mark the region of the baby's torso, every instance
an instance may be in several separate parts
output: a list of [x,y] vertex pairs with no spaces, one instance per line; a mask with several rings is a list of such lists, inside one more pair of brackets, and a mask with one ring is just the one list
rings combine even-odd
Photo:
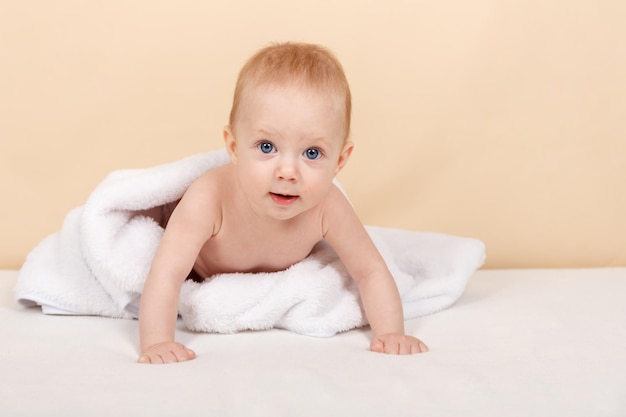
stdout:
[[315,246],[323,237],[318,213],[311,212],[303,214],[289,223],[278,227],[261,227],[243,222],[236,216],[225,213],[219,232],[204,244],[200,252],[194,267],[195,272],[202,277],[206,278],[219,273],[238,272],[270,272],[283,270],[307,257]]

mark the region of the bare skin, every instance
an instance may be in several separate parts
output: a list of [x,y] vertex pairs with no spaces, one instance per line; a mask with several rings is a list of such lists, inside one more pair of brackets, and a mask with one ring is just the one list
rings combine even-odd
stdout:
[[304,259],[321,239],[325,239],[335,250],[356,282],[373,335],[370,347],[372,351],[393,354],[413,354],[427,351],[427,347],[418,339],[405,334],[401,302],[395,283],[383,260],[347,199],[331,182],[347,161],[354,146],[344,139],[343,114],[337,108],[337,100],[319,93],[292,86],[280,87],[270,85],[248,93],[233,134],[231,127],[225,128],[224,135],[232,163],[208,172],[191,185],[171,216],[144,287],[140,308],[141,363],[170,363],[195,359],[196,353],[174,340],[180,287],[192,269],[203,277],[225,272],[265,272],[282,270]]

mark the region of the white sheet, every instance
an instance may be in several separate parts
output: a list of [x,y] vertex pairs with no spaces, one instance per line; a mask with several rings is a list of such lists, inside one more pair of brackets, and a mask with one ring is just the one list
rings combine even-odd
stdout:
[[369,337],[367,329],[354,330],[323,340],[279,330],[222,335],[190,332],[180,328],[180,339],[198,353],[198,360],[176,365],[150,366],[137,364],[137,321],[123,319],[42,315],[38,308],[24,310],[14,300],[15,271],[0,271],[0,324],[3,347],[0,351],[0,415],[55,416],[75,415],[96,416],[192,416],[395,416],[626,416],[626,269],[571,270],[478,270],[460,300],[448,310],[406,322],[407,331],[423,339],[432,351],[413,357],[396,357],[367,352]]

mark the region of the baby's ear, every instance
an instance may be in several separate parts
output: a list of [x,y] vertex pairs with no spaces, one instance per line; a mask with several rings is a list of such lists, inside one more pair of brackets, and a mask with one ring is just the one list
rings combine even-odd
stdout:
[[348,160],[354,148],[354,143],[350,141],[346,141],[340,154],[335,174],[339,173],[340,170],[344,167]]
[[223,134],[226,148],[229,154],[232,163],[235,164],[237,163],[237,149],[236,142],[234,136],[232,132],[232,128],[228,125],[224,129]]

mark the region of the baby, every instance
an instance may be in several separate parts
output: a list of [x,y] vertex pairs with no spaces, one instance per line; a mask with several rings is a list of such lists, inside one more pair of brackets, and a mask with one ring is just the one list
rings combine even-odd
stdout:
[[139,318],[141,353],[139,363],[170,363],[195,359],[195,352],[175,341],[179,293],[186,277],[209,277],[218,273],[241,272],[266,272],[283,270],[307,257],[318,242],[324,239],[332,246],[357,284],[364,309],[372,331],[371,351],[395,354],[410,354],[428,351],[420,340],[404,334],[402,305],[396,285],[385,263],[348,200],[331,181],[349,160],[354,144],[348,140],[351,114],[351,93],[341,65],[329,51],[317,45],[287,43],[268,47],[255,54],[242,68],[236,86],[229,124],[224,130],[225,145],[231,160],[229,164],[209,171],[192,183],[172,213],[157,251],[142,293]]

